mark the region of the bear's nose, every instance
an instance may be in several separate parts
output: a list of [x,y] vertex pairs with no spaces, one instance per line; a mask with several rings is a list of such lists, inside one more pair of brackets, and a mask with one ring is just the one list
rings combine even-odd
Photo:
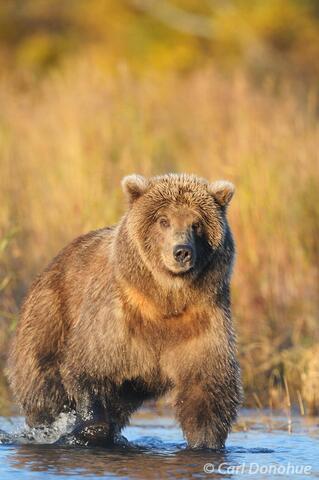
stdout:
[[186,244],[179,244],[181,245],[176,245],[173,250],[173,253],[175,260],[182,264],[192,261],[193,251],[192,247]]

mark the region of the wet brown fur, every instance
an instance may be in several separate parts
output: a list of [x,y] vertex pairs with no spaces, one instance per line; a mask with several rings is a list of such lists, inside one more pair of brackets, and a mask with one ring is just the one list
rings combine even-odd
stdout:
[[[23,409],[29,426],[50,424],[60,412],[75,408],[85,425],[96,422],[103,426],[103,435],[111,439],[126,425],[131,414],[148,398],[155,398],[170,390],[174,393],[176,414],[188,442],[193,447],[222,448],[237,411],[241,397],[240,375],[236,355],[236,345],[231,318],[229,286],[234,253],[234,245],[226,217],[226,208],[230,195],[227,185],[209,183],[194,176],[171,174],[148,179],[130,177],[123,186],[130,200],[130,207],[117,226],[92,232],[75,240],[56,257],[34,283],[25,301],[11,351],[8,371],[12,389]],[[202,236],[199,267],[186,275],[175,275],[168,272],[159,257],[163,243],[155,226],[158,213],[165,210],[168,216],[177,215],[179,208],[186,209],[180,220],[197,215],[202,219],[205,232]]]

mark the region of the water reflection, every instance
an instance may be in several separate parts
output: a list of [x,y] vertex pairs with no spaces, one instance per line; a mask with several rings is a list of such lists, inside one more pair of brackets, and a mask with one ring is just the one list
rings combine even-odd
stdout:
[[[25,445],[16,450],[10,458],[12,468],[17,468],[27,471],[52,473],[59,476],[72,475],[103,477],[110,478],[114,477],[147,480],[151,478],[203,478],[208,476],[203,469],[205,464],[209,463],[216,466],[216,471],[220,464],[233,464],[232,453],[200,452],[181,449],[174,452],[157,453],[146,448],[139,447],[103,449],[53,447],[55,446]],[[221,474],[209,471],[209,478],[219,478]],[[232,476],[223,474],[223,478],[229,478]]]
[[[227,448],[224,452],[194,451],[187,449],[181,431],[170,416],[156,414],[152,411],[143,410],[123,433],[131,443],[110,448],[100,448],[59,445],[55,443],[67,431],[70,419],[61,418],[54,430],[29,431],[24,428],[22,420],[12,419],[10,434],[5,433],[9,430],[9,424],[5,419],[0,417],[0,426],[3,430],[2,435],[3,444],[0,448],[0,479],[30,480],[30,478],[37,480],[66,479],[71,476],[75,476],[77,480],[87,478],[151,479],[226,478],[252,478],[248,471],[250,465],[258,465],[264,470],[276,466],[301,466],[311,465],[311,478],[319,477],[319,430],[318,419],[305,419],[297,416],[293,418],[293,434],[288,434],[284,417],[271,418],[271,426],[260,417],[242,416],[242,427],[238,426],[228,439]],[[254,475],[254,478],[266,478],[271,480],[279,475]],[[281,480],[291,479],[291,475],[280,475]]]

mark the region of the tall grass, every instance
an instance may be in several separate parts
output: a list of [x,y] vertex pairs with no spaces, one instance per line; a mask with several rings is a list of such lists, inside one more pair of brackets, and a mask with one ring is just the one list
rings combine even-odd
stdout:
[[[16,302],[11,287],[14,282],[14,271],[10,255],[10,248],[15,234],[15,230],[11,230],[6,233],[6,235],[0,236],[0,296],[1,300],[0,305],[0,366],[4,366],[6,359],[6,353],[8,340],[16,325],[18,318],[17,312],[11,311],[12,306],[16,304]],[[0,411],[7,413],[9,405],[9,394],[5,378],[2,370],[0,370]]]
[[84,62],[68,66],[38,83],[28,80],[18,82],[13,78],[2,79],[0,87],[0,226],[2,234],[18,228],[5,264],[14,274],[2,297],[0,310],[15,314],[27,287],[34,276],[64,244],[80,233],[117,221],[124,208],[119,182],[123,175],[133,172],[149,175],[170,171],[193,172],[211,179],[228,178],[237,185],[237,193],[228,212],[237,243],[237,259],[233,287],[234,314],[237,325],[247,404],[253,403],[257,393],[260,402],[276,405],[284,395],[284,378],[290,387],[292,397],[297,403],[306,381],[313,372],[313,346],[318,339],[319,197],[319,153],[318,102],[313,92],[305,92],[301,98],[288,83],[274,86],[270,80],[255,88],[240,72],[232,79],[224,78],[208,69],[184,77],[151,73],[141,78],[131,75],[124,67],[112,76],[106,76],[91,65]]

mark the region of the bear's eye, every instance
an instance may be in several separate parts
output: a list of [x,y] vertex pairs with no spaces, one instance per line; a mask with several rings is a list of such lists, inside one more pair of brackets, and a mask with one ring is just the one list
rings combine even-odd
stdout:
[[194,222],[192,225],[193,230],[198,233],[201,231],[202,227],[202,225],[200,221],[196,221],[198,222]]
[[168,228],[170,225],[169,221],[167,217],[161,216],[163,217],[160,217],[158,221],[159,221],[160,226],[163,228]]

